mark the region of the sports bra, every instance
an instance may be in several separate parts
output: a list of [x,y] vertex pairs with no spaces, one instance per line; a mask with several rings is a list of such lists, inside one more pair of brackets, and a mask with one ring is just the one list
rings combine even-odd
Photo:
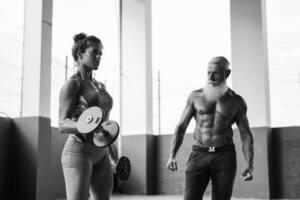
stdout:
[[75,79],[79,80],[80,84],[80,90],[79,90],[76,102],[74,111],[72,117],[72,119],[77,120],[81,113],[86,109],[92,106],[98,106],[103,110],[104,118],[104,120],[106,116],[110,111],[111,109],[113,104],[113,100],[112,98],[106,90],[105,86],[103,83],[99,82],[94,79],[92,79],[92,81],[83,80],[78,72],[71,77],[71,79]]
[[[70,79],[75,79],[79,81],[80,83],[80,89],[77,96],[75,107],[72,114],[71,119],[77,121],[77,120],[82,112],[88,108],[92,106],[97,106],[101,108],[103,112],[103,119],[107,120],[108,116],[107,116],[112,108],[113,104],[113,100],[109,93],[107,92],[104,84],[95,80],[96,79],[92,79],[92,81],[83,80],[79,72],[71,76]],[[71,136],[75,137],[76,140],[80,139],[82,142],[82,138],[77,136],[80,134],[71,134]]]

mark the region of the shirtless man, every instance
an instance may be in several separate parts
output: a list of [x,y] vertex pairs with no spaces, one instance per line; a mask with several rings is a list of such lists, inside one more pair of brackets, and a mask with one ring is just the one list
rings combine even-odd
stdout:
[[194,141],[191,154],[188,159],[187,166],[185,173],[185,179],[184,200],[202,200],[204,192],[210,179],[212,183],[212,200],[229,200],[231,197],[236,171],[236,154],[233,142],[233,135],[232,124],[236,123],[240,133],[243,153],[247,164],[247,166],[242,175],[245,181],[252,180],[253,162],[253,138],[249,126],[246,114],[247,108],[246,104],[242,97],[237,94],[227,86],[226,80],[230,74],[229,63],[225,57],[220,56],[212,58],[209,63],[207,72],[208,78],[206,86],[201,89],[193,91],[189,96],[180,120],[175,130],[174,136],[171,143],[170,156],[166,167],[172,171],[177,171],[177,163],[175,157],[183,141],[184,135],[191,119],[194,117],[196,124],[193,135]]

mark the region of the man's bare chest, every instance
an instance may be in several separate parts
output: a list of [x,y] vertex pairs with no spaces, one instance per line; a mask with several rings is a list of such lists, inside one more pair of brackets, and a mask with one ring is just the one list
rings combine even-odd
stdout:
[[228,119],[232,119],[236,114],[238,110],[238,106],[234,99],[228,98],[226,99],[220,99],[214,102],[210,102],[203,99],[196,100],[194,103],[194,107],[196,112],[198,116],[215,116],[217,115],[223,118]]

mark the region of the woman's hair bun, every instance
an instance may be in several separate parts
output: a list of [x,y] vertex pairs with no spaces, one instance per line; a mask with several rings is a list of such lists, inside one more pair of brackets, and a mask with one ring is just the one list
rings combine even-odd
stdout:
[[87,36],[85,33],[78,33],[80,34],[75,34],[73,38],[74,42],[76,43],[81,40],[85,39]]

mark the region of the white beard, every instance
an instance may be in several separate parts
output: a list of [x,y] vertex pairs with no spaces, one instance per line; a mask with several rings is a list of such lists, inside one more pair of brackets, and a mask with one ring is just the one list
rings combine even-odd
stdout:
[[215,101],[217,100],[224,95],[225,95],[228,90],[228,87],[225,80],[224,82],[220,83],[220,84],[215,86],[211,84],[207,83],[205,87],[203,88],[204,94],[207,100],[211,101]]

